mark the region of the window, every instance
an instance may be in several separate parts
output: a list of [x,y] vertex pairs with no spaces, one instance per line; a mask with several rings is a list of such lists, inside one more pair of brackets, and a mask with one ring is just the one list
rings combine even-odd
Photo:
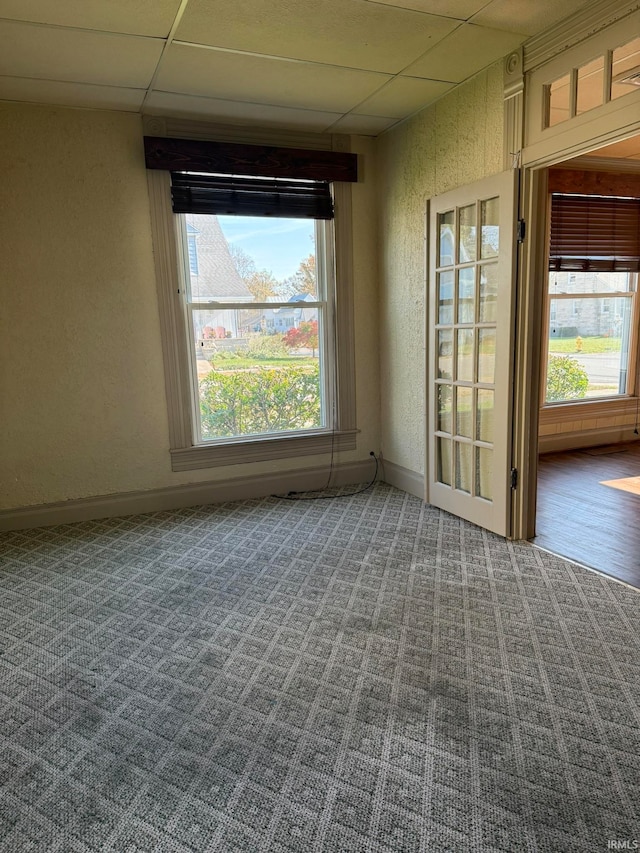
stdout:
[[355,180],[355,155],[336,152],[145,137],[160,308],[173,470],[183,470],[314,454],[355,448],[353,301],[351,285],[350,181]]
[[640,37],[632,40],[590,60],[544,86],[546,112],[544,126],[551,127],[630,93],[640,84]]
[[189,264],[184,264],[184,291],[193,399],[195,444],[247,437],[323,430],[331,427],[333,388],[331,368],[335,358],[331,322],[335,288],[333,261],[333,221],[283,217],[221,216],[189,213],[176,215],[183,244],[192,228],[199,236],[200,274],[195,276],[189,251]]
[[640,199],[553,193],[552,198],[550,252],[548,285],[549,319],[547,342],[547,362],[546,403],[565,403],[583,399],[594,399],[633,394],[633,374],[631,360],[637,332],[637,287],[640,264]]

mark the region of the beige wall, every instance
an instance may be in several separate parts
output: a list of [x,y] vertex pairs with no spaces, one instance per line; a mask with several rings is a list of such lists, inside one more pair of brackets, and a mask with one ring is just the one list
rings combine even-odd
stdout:
[[[4,168],[0,230],[0,279],[2,288],[0,340],[0,508],[7,509],[57,501],[217,480],[329,463],[324,456],[174,474],[170,468],[167,417],[140,117],[132,114],[0,104],[0,160]],[[363,459],[379,445],[378,346],[374,203],[373,142],[356,138],[353,148],[359,153],[365,180],[354,187],[356,326],[359,450],[337,455],[337,462]]]
[[503,87],[501,62],[378,140],[378,192],[380,243],[381,390],[382,450],[385,459],[422,475],[425,467],[425,336],[426,322],[425,263],[425,211],[428,198],[502,170],[503,144]]

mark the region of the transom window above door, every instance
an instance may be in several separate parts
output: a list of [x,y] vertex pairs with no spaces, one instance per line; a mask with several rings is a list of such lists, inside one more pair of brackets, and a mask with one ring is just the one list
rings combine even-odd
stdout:
[[601,54],[574,68],[551,82],[544,84],[545,96],[543,100],[545,111],[543,127],[551,127],[635,91],[640,84],[640,38],[636,37]]

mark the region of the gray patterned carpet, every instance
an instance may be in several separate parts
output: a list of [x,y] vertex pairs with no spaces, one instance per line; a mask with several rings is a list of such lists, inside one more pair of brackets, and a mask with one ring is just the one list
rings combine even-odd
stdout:
[[368,493],[332,501],[291,502],[273,498],[7,534],[0,536],[0,852],[245,853],[476,851],[604,851],[640,839],[640,593],[529,546],[506,542],[381,483]]

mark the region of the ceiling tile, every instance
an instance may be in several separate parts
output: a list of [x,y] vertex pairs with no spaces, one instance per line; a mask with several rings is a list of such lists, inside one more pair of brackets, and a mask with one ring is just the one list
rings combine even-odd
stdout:
[[453,33],[405,70],[405,75],[422,77],[459,83],[504,56],[524,41],[526,37],[520,34],[471,25],[463,24]]
[[5,19],[12,19],[21,21],[132,34],[167,37],[180,5],[180,0],[111,0],[55,0],[2,0],[0,16]]
[[176,39],[241,51],[299,59],[368,70],[396,73],[449,33],[457,24],[453,20],[359,0],[315,0],[311,2],[296,0],[239,0],[233,3],[217,3],[214,10],[211,0],[191,0],[176,33]]
[[376,136],[397,123],[398,119],[391,117],[370,116],[350,114],[340,119],[330,127],[331,132],[353,134]]
[[72,83],[11,77],[0,77],[0,100],[21,101],[34,103],[131,111],[136,111],[141,107],[146,91],[145,89],[136,89],[120,88],[79,83]]
[[230,100],[234,99],[252,103],[261,102],[274,105],[343,113],[349,111],[390,79],[388,75],[334,67],[258,57],[183,45],[172,45],[163,58],[155,88],[164,91],[200,95]]
[[471,22],[477,24],[504,30],[532,35],[544,30],[589,4],[592,0],[539,0],[535,2],[528,0],[493,0],[472,18]]
[[206,119],[223,119],[238,123],[255,125],[294,128],[301,130],[322,132],[341,117],[341,113],[324,112],[251,103],[229,101],[218,99],[154,91],[146,101],[144,113]]
[[367,2],[418,11],[429,14],[453,18],[464,22],[487,5],[487,0],[367,0]]
[[454,84],[417,78],[399,76],[394,78],[381,89],[357,107],[354,113],[372,116],[381,116],[402,118],[418,110],[432,102],[454,87]]
[[0,75],[34,78],[42,78],[61,81],[97,83],[108,85],[138,88],[146,87],[150,82],[162,50],[161,40],[138,37],[0,21]]

